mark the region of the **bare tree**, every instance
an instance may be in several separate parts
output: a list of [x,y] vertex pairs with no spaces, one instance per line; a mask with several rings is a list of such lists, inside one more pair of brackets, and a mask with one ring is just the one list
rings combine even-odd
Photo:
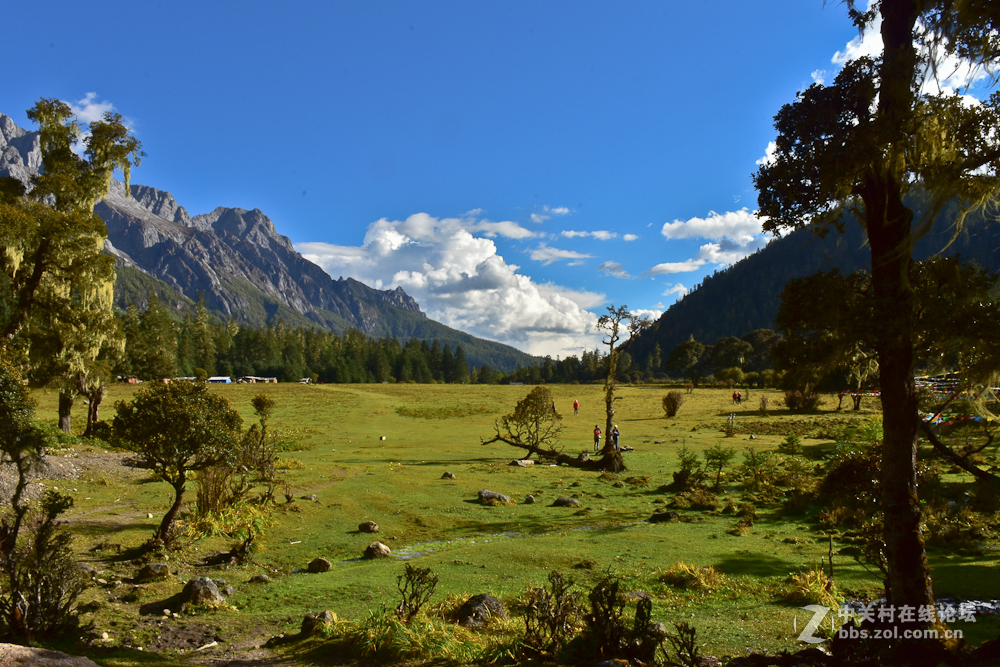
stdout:
[[[619,399],[615,396],[619,354],[628,348],[640,332],[652,325],[648,318],[629,311],[626,305],[617,308],[611,304],[607,309],[608,313],[600,317],[597,324],[598,331],[604,334],[602,342],[610,348],[605,360],[606,379],[605,386],[606,424],[605,433],[610,434],[614,425],[614,402]],[[610,437],[606,437],[603,453],[607,455],[614,452]]]

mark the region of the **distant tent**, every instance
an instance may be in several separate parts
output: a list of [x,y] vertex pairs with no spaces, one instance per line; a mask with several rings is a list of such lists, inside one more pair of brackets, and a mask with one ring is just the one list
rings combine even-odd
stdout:
[[207,378],[208,383],[221,383],[228,384],[232,382],[231,378],[228,376],[215,376]]

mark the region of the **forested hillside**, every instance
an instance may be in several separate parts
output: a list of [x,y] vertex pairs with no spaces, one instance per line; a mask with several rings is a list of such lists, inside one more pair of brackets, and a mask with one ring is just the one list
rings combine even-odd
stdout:
[[[845,234],[832,229],[822,238],[808,227],[771,242],[768,246],[728,268],[707,277],[688,294],[669,308],[656,323],[656,327],[643,334],[628,351],[643,364],[652,354],[657,343],[665,355],[692,336],[708,345],[726,336],[740,337],[757,329],[774,329],[782,290],[789,280],[836,268],[845,274],[870,267],[870,257],[863,228],[853,217],[845,216]],[[996,209],[969,216],[953,243],[948,244],[955,234],[953,211],[946,210],[939,217],[932,230],[917,242],[914,258],[920,260],[947,246],[944,256],[960,255],[964,261],[973,261],[994,272],[1000,269],[1000,226]]]

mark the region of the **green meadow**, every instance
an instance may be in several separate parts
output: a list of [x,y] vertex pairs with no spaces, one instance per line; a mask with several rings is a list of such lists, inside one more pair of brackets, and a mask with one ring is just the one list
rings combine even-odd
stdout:
[[[477,593],[492,593],[516,615],[505,630],[512,639],[523,629],[516,616],[517,602],[527,587],[544,585],[551,570],[562,570],[584,592],[609,572],[620,578],[626,590],[652,595],[654,620],[669,625],[683,620],[695,627],[702,653],[717,656],[802,649],[795,637],[812,615],[789,598],[789,577],[819,568],[832,548],[836,591],[850,599],[878,599],[881,579],[839,551],[849,546],[841,532],[818,522],[816,506],[792,513],[780,501],[756,504],[757,518],[745,532],[733,531],[738,517],[718,511],[677,508],[670,485],[682,446],[698,454],[718,444],[738,450],[718,493],[720,505],[747,503],[737,473],[746,450],[773,451],[791,434],[802,439],[802,459],[811,470],[834,451],[836,434],[880,416],[875,404],[865,403],[861,412],[837,411],[835,397],[810,414],[793,414],[782,407],[779,392],[752,390],[741,406],[733,406],[730,389],[698,388],[688,395],[676,418],[665,419],[661,401],[669,388],[653,385],[622,386],[616,414],[628,471],[615,475],[553,465],[511,466],[522,451],[500,443],[481,445],[493,432],[494,421],[528,393],[530,386],[380,384],[307,386],[280,384],[213,386],[243,414],[245,427],[254,421],[250,398],[265,391],[277,402],[271,424],[293,443],[281,455],[282,475],[295,502],[286,503],[281,489],[272,522],[251,565],[228,568],[203,566],[202,559],[232,546],[225,538],[183,539],[183,549],[165,554],[175,575],[166,581],[137,588],[128,583],[141,563],[138,554],[169,506],[170,488],[141,470],[84,471],[78,478],[45,481],[73,495],[76,503],[66,517],[80,560],[93,566],[104,584],[95,584],[82,596],[83,620],[94,624],[90,636],[110,635],[89,645],[87,655],[105,665],[160,664],[206,659],[225,649],[260,647],[272,635],[297,633],[304,614],[329,609],[340,619],[360,621],[383,606],[391,610],[399,603],[397,580],[407,563],[432,570],[440,579],[431,604],[443,609]],[[193,575],[225,579],[235,587],[228,609],[191,611],[170,622],[212,627],[221,639],[219,646],[200,652],[174,645],[152,654],[164,622],[139,608],[174,595]],[[963,549],[931,545],[929,552],[937,597],[1000,599],[996,545],[988,541]],[[551,385],[562,420],[559,444],[569,454],[592,450],[592,427],[604,424],[602,385]],[[273,649],[294,662],[336,664],[341,659],[319,638]],[[680,588],[662,576],[679,563],[715,570],[719,575],[710,586]],[[110,450],[102,442],[76,440],[51,452],[71,464]],[[998,624],[982,617],[975,623],[956,623],[971,644],[996,636]],[[55,422],[56,392],[35,392],[41,421]],[[134,386],[112,386],[101,418],[111,421],[114,401],[130,398]],[[393,559],[364,560],[363,551],[375,539],[391,547]],[[486,506],[477,500],[481,488],[511,496],[512,505]],[[332,561],[332,571],[306,574],[306,565],[317,556]],[[682,520],[650,524],[652,513],[672,508]],[[368,519],[381,526],[378,535],[360,533],[357,526]],[[580,507],[551,506],[562,495],[579,499]],[[949,471],[942,482],[958,487],[968,481]],[[760,395],[769,396],[771,409],[765,414],[758,409]],[[269,584],[247,583],[256,574],[268,574]],[[735,414],[736,433],[727,437],[725,424]],[[194,503],[197,484],[190,482],[185,499]],[[77,406],[73,422],[83,424],[83,406]],[[573,415],[572,401],[581,401],[580,415]]]

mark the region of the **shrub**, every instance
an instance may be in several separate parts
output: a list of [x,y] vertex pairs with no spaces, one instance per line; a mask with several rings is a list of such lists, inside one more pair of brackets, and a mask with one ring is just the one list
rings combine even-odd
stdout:
[[678,588],[701,591],[710,591],[722,585],[726,578],[711,566],[700,567],[688,565],[682,562],[671,565],[659,578],[662,582]]
[[522,603],[525,625],[524,646],[528,651],[536,654],[553,656],[562,650],[577,624],[580,614],[579,593],[571,590],[576,582],[564,578],[560,571],[552,571],[549,576],[549,588],[533,587],[527,591]]
[[810,392],[804,393],[798,390],[785,390],[784,405],[792,411],[797,412],[809,411],[814,409],[820,405],[821,399],[820,395]]
[[832,608],[837,608],[843,603],[844,598],[837,590],[833,579],[821,570],[812,569],[807,571],[791,575],[785,580],[786,588],[782,595],[784,600],[796,606],[821,605]]
[[676,416],[680,408],[685,401],[681,392],[677,391],[672,391],[662,398],[663,407],[667,417],[672,418]]
[[802,448],[802,441],[796,434],[787,435],[784,440],[778,447],[779,451],[791,455],[795,455],[801,452]]
[[670,486],[675,490],[683,491],[699,486],[703,481],[705,474],[701,467],[699,458],[697,454],[687,449],[685,445],[678,452],[680,466],[679,470],[673,473],[673,484]]
[[395,610],[396,615],[408,622],[412,620],[433,594],[439,579],[437,575],[433,575],[431,568],[417,568],[407,563],[403,574],[397,578],[397,587],[403,599]]

